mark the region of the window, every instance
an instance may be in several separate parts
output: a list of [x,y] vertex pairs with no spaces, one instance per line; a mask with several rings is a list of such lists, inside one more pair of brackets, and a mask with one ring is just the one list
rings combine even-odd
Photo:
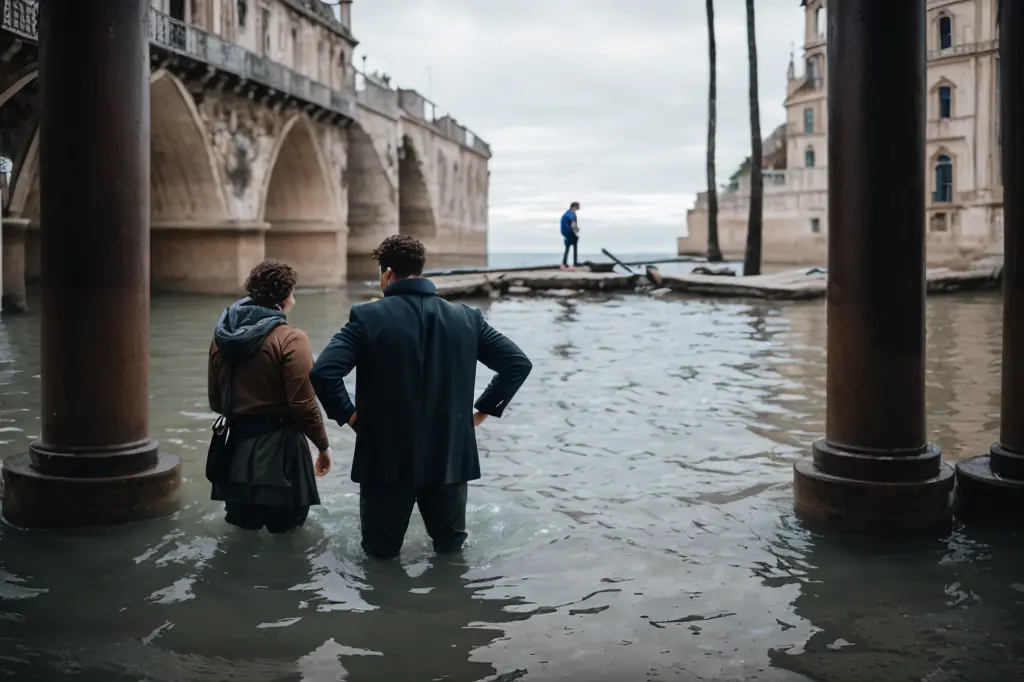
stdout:
[[302,71],[302,56],[297,28],[293,27],[291,30],[292,58],[292,65],[294,70],[298,71]]
[[933,214],[930,223],[930,229],[934,232],[944,232],[948,231],[948,227],[947,214],[943,212],[940,212]]
[[826,11],[824,7],[819,7],[815,13],[815,18],[818,37],[825,37],[826,33]]
[[805,168],[813,168],[815,164],[815,153],[813,148],[809,147],[805,150]]
[[810,133],[814,132],[814,111],[811,107],[804,110],[804,133]]
[[806,71],[807,77],[811,79],[816,81],[819,79],[818,64],[817,60],[815,58],[811,58],[806,61]]
[[248,4],[247,0],[237,0],[237,14],[238,26],[242,28],[246,27]]
[[935,190],[933,194],[933,201],[937,203],[947,203],[952,202],[953,196],[953,166],[952,161],[949,156],[942,154],[937,157],[935,167]]
[[815,217],[810,219],[811,234],[820,234],[821,230],[820,223],[820,219]]
[[952,20],[950,16],[946,15],[942,15],[939,20],[938,26],[939,28],[939,45],[940,49],[944,50],[952,47]]
[[262,40],[261,42],[263,53],[268,56],[271,52],[272,46],[270,26],[271,20],[271,14],[269,8],[263,7],[260,12],[261,20]]
[[951,117],[951,88],[948,86],[941,86],[938,91],[939,103],[939,117],[942,119],[947,119]]

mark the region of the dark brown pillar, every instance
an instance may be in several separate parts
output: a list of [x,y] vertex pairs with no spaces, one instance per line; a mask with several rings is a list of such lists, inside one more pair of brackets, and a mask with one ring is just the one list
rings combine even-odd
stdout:
[[169,514],[177,508],[180,464],[177,457],[158,454],[157,443],[148,436],[150,137],[148,42],[145,29],[148,0],[105,0],[101,2],[41,1],[39,18],[40,54],[40,158],[42,299],[41,303],[42,395],[41,438],[30,446],[30,453],[4,462],[4,515],[17,526],[56,527],[118,523]]
[[1024,513],[1024,194],[1024,101],[1024,5],[1018,0],[1001,0],[999,4],[999,94],[1004,224],[1003,323],[1001,418],[999,442],[992,446],[989,454],[963,461],[957,465],[958,483],[957,501],[966,516],[996,516],[1020,521]]
[[828,360],[826,438],[813,444],[813,457],[795,464],[795,506],[801,516],[839,529],[883,534],[941,529],[949,523],[953,471],[926,437],[924,390],[925,352],[925,213],[925,0],[885,3],[874,0],[832,0],[829,5],[828,68],[829,276],[827,322]]

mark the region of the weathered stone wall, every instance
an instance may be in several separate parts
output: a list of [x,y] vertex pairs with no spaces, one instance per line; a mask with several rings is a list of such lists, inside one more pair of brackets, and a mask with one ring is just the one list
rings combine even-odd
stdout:
[[[404,231],[422,237],[432,257],[480,258],[486,254],[488,155],[468,140],[466,130],[450,119],[430,123],[400,114],[396,91],[377,87],[374,101],[360,102],[359,119],[347,126],[312,120],[304,114],[199,83],[186,84],[168,71],[158,70],[151,80],[151,270],[153,291],[238,294],[251,266],[268,255],[290,262],[298,270],[302,286],[337,286],[344,282],[351,262],[356,266],[353,276],[364,277],[376,270],[368,254],[386,236]],[[35,162],[38,145],[30,146],[10,201],[15,213],[4,238],[7,290],[18,296],[12,278],[23,272],[28,282],[39,278],[40,185]]]
[[[404,192],[407,185],[416,187],[421,180],[425,186],[426,197],[417,192],[411,192],[410,209],[406,211],[410,222],[409,232],[423,234],[431,253],[438,255],[480,255],[486,253],[487,217],[487,198],[489,185],[488,158],[480,153],[439,134],[428,124],[410,116],[402,116],[402,136],[415,153],[406,155],[401,168],[400,192]],[[433,225],[431,230],[423,225],[428,219],[420,203],[429,197]]]

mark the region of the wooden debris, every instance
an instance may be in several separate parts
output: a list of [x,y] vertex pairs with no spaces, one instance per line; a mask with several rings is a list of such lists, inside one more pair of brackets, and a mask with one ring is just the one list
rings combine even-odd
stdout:
[[[449,299],[498,297],[508,295],[522,296],[527,295],[558,297],[578,296],[588,292],[632,292],[641,289],[654,296],[661,296],[670,291],[713,297],[736,297],[775,300],[804,300],[823,299],[826,294],[827,272],[820,268],[802,269],[748,277],[701,274],[672,275],[656,272],[660,282],[654,282],[649,271],[645,275],[618,273],[601,273],[584,270],[542,270],[466,275],[449,275],[432,278],[438,288],[439,294]],[[945,293],[999,288],[1003,266],[1000,260],[978,261],[964,269],[934,268],[927,270],[927,289],[929,293]]]

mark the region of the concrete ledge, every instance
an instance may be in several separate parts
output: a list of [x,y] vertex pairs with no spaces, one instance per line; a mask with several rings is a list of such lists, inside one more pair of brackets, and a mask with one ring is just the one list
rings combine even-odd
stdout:
[[303,234],[322,234],[349,233],[349,228],[344,223],[334,220],[275,220],[269,221],[269,233],[279,233],[283,232]]
[[271,225],[267,222],[257,221],[231,221],[219,222],[188,220],[159,220],[151,222],[151,230],[158,231],[200,231],[218,234],[264,232],[270,229]]

